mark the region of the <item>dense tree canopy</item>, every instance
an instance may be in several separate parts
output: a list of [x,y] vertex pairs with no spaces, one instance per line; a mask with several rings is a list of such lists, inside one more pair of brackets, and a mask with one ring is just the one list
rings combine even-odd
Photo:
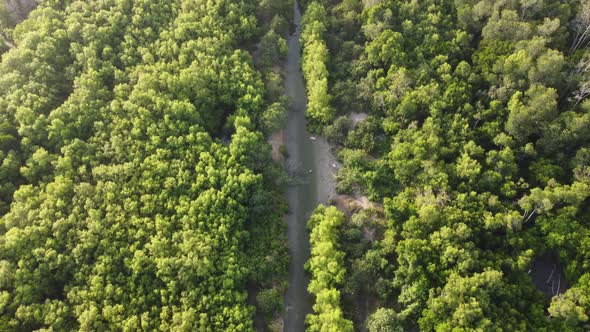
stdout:
[[324,39],[324,35],[327,29],[326,24],[327,17],[326,12],[323,6],[317,2],[312,2],[306,9],[302,22],[301,41],[303,46],[302,69],[306,82],[308,97],[307,114],[311,122],[311,128],[329,124],[332,119],[334,110],[330,105],[330,101],[331,97],[328,93],[328,71],[327,66],[329,58],[328,50]]
[[[385,219],[356,215],[341,227],[348,236],[342,240],[347,253],[344,299],[344,314],[373,331],[391,331],[415,328],[426,331],[517,330],[589,330],[587,285],[590,219],[588,150],[590,145],[588,85],[589,61],[589,1],[491,1],[487,0],[399,1],[390,0],[374,1],[349,0],[336,2],[320,1],[326,12],[324,39],[328,48],[328,90],[337,120],[326,125],[323,132],[337,145],[343,165],[338,176],[340,192],[367,196],[384,207]],[[537,276],[544,267],[553,272],[554,291],[546,297],[534,287],[535,279],[551,280],[551,276]],[[359,319],[367,296],[372,299],[368,321]],[[552,266],[540,267],[535,262],[550,254],[557,257]],[[358,113],[367,113],[361,123],[349,122]],[[366,237],[372,230],[377,232],[373,239]],[[318,4],[306,2],[309,11]]]
[[[287,210],[279,190],[285,174],[272,160],[266,137],[284,126],[290,104],[284,95],[282,66],[292,25],[293,0],[100,0],[44,0],[26,17],[17,17],[3,1],[0,8],[0,331],[129,330],[253,331],[255,316],[270,322],[280,316],[288,263],[283,216]],[[307,264],[314,310],[306,319],[309,331],[350,331],[364,327],[371,331],[590,331],[590,0],[536,0],[305,0],[301,29],[302,69],[307,88],[309,130],[323,133],[333,143],[342,165],[337,173],[338,207],[317,207],[309,221],[311,256]]]
[[308,331],[353,331],[353,323],[343,317],[343,312],[340,306],[340,292],[339,287],[343,284],[345,271],[343,266],[344,254],[339,247],[339,228],[344,220],[344,215],[334,207],[327,207],[320,205],[315,210],[308,222],[310,233],[311,257],[307,264],[311,277],[309,288],[310,293],[315,296],[315,301],[313,306],[314,314],[307,315]]
[[[253,330],[253,307],[247,304],[246,282],[266,288],[281,280],[286,271],[282,199],[277,195],[269,149],[260,130],[269,116],[263,116],[267,103],[265,82],[248,52],[239,48],[256,43],[269,27],[258,23],[257,12],[265,7],[256,1],[154,1],[111,0],[105,1],[44,1],[10,33],[10,47],[0,62],[0,285],[0,330],[159,330],[240,331]],[[282,7],[264,9],[264,14],[273,15]]]

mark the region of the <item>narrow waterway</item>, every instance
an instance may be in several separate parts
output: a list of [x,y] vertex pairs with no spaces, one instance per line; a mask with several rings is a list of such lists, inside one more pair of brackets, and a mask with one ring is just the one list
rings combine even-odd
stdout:
[[286,65],[285,89],[292,102],[288,117],[286,131],[286,144],[288,152],[287,166],[295,169],[302,178],[287,189],[287,197],[289,208],[287,219],[288,226],[287,233],[289,250],[291,255],[291,262],[289,270],[289,285],[285,299],[285,309],[284,332],[299,332],[304,330],[305,315],[311,312],[311,299],[307,290],[308,280],[303,266],[310,256],[309,239],[306,227],[306,222],[317,201],[315,186],[315,177],[313,173],[313,154],[310,137],[306,128],[305,112],[307,101],[305,87],[300,67],[300,48],[299,37],[300,33],[301,13],[295,1],[294,18],[296,26],[296,32],[288,39],[288,53]]
[[294,34],[288,39],[288,54],[286,64],[285,91],[292,101],[291,107],[289,111],[285,135],[288,157],[286,164],[290,172],[298,175],[299,179],[287,189],[287,196],[289,211],[287,218],[288,227],[287,231],[288,243],[291,259],[289,270],[289,285],[285,298],[285,307],[284,332],[297,332],[304,331],[305,315],[311,312],[311,299],[307,289],[309,281],[304,269],[304,265],[310,254],[309,239],[306,224],[307,219],[317,204],[316,183],[313,171],[314,165],[314,155],[312,149],[312,141],[306,127],[305,111],[307,102],[305,86],[300,66],[300,45],[299,38],[300,34],[301,14],[297,2],[294,4],[294,20],[296,27]]
[[288,187],[286,194],[289,208],[287,219],[288,226],[287,230],[288,244],[291,257],[291,263],[289,269],[289,285],[285,298],[285,307],[284,332],[302,332],[305,328],[305,316],[312,311],[312,300],[307,290],[309,281],[304,268],[305,262],[309,259],[310,253],[309,237],[306,227],[306,223],[315,207],[320,203],[326,204],[335,193],[336,162],[330,150],[330,146],[323,137],[312,135],[307,131],[305,113],[307,102],[305,85],[301,69],[301,46],[299,40],[300,33],[301,15],[297,2],[294,3],[294,20],[296,27],[294,34],[288,39],[288,53],[286,65],[285,90],[292,102],[288,115],[285,131],[285,143],[287,147],[288,155],[286,163],[289,173],[296,175],[296,182]]

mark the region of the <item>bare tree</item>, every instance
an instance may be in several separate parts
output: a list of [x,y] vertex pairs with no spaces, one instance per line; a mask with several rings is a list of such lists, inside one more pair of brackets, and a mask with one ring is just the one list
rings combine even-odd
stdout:
[[574,107],[575,107],[583,100],[589,96],[590,96],[590,80],[589,80],[582,82],[579,87],[574,93],[573,98],[575,101]]
[[574,52],[577,48],[586,47],[590,42],[590,0],[580,0],[579,12],[572,22],[572,26],[574,33],[574,38],[570,50],[570,54]]
[[572,73],[574,75],[582,75],[586,73],[590,73],[590,54],[588,54],[588,55],[582,58],[579,62],[574,69]]
[[579,77],[579,85],[577,89],[573,93],[571,99],[576,102],[573,107],[574,109],[581,101],[590,96],[590,56],[585,56],[587,57],[582,58],[578,64],[577,64],[572,73],[572,77]]

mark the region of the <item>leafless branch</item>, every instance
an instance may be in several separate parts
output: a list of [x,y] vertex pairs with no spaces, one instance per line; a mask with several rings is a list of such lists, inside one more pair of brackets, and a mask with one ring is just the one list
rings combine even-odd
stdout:
[[578,14],[572,22],[572,28],[574,31],[574,38],[572,44],[570,48],[570,54],[574,52],[577,49],[588,45],[588,41],[590,41],[590,0],[581,0]]

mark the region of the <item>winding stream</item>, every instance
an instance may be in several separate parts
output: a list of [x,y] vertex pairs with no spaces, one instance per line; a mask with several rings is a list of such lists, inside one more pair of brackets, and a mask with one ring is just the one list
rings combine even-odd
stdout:
[[335,172],[332,168],[333,160],[329,146],[323,138],[310,135],[306,128],[305,110],[307,104],[306,91],[302,74],[300,60],[301,47],[299,42],[301,15],[297,2],[294,3],[294,21],[296,25],[295,33],[288,39],[288,54],[286,64],[285,91],[293,102],[289,111],[285,131],[285,142],[289,155],[286,164],[295,169],[302,175],[302,181],[288,187],[286,194],[289,208],[287,233],[289,250],[291,255],[291,261],[289,269],[289,285],[285,298],[284,332],[299,332],[304,331],[305,316],[312,311],[312,303],[307,287],[309,281],[304,269],[304,264],[309,258],[310,253],[309,238],[306,228],[306,223],[314,208],[320,203],[327,203],[334,191],[334,176]]

